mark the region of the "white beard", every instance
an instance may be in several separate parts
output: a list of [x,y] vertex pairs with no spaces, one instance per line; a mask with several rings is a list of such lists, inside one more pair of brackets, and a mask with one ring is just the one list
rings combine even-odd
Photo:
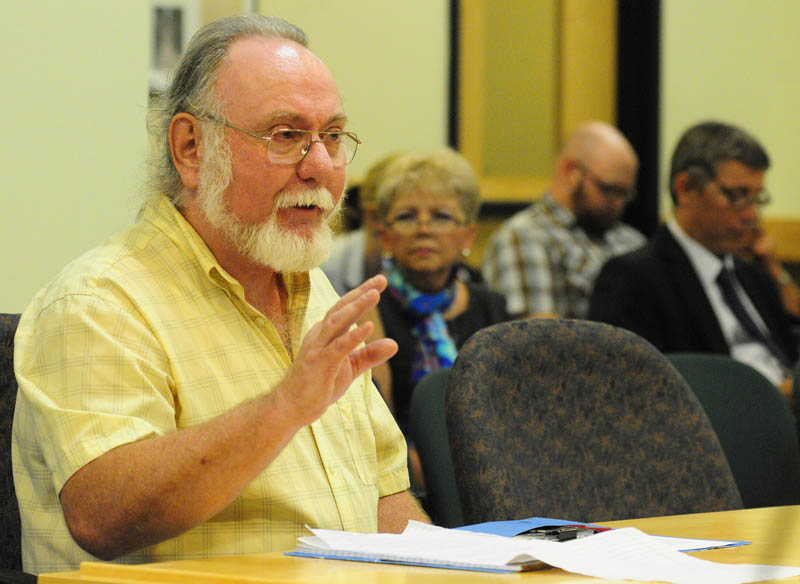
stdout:
[[[332,194],[324,188],[295,191],[281,191],[274,197],[272,213],[266,222],[258,224],[247,224],[230,212],[223,190],[207,189],[214,192],[206,193],[201,179],[199,192],[201,206],[209,222],[229,239],[240,253],[252,261],[280,273],[305,272],[323,263],[329,255],[334,235],[332,227],[341,212],[342,196],[335,208]],[[277,222],[277,210],[289,207],[315,205],[327,214],[320,226],[312,231],[311,236],[282,229]]]

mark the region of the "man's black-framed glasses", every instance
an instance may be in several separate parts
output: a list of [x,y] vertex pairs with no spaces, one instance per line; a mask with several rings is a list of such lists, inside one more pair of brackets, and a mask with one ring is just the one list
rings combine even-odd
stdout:
[[[326,149],[334,167],[344,167],[354,159],[358,146],[361,142],[355,133],[341,130],[333,131],[316,131],[288,128],[275,129],[266,135],[260,135],[249,131],[237,126],[226,120],[210,116],[203,116],[203,118],[221,124],[265,142],[269,160],[274,164],[285,165],[296,164],[303,160],[314,142],[320,142]],[[315,134],[318,138],[314,139]]]
[[627,203],[635,199],[636,195],[636,189],[635,185],[628,187],[605,182],[593,172],[583,163],[579,163],[580,171],[592,181],[601,192],[608,198],[621,199]]
[[753,193],[748,187],[729,187],[720,183],[718,179],[713,179],[712,181],[727,200],[731,208],[735,211],[740,211],[748,208],[753,205],[755,205],[760,208],[767,205],[771,202],[771,195],[765,188]]

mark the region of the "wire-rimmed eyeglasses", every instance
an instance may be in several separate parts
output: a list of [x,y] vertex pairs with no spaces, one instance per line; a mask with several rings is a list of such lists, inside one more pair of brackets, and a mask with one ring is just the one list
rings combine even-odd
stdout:
[[[316,131],[288,128],[278,128],[265,135],[260,135],[249,131],[237,126],[226,120],[210,116],[203,116],[203,118],[221,124],[265,142],[269,159],[273,164],[288,165],[296,164],[303,160],[314,142],[320,142],[326,149],[334,167],[342,167],[348,164],[354,159],[358,146],[361,142],[355,133],[341,130],[333,131]],[[313,139],[314,135],[318,135],[318,139]]]

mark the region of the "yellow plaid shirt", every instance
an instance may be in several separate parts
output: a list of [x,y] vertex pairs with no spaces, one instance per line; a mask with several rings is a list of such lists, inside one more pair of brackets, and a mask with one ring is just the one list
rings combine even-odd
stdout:
[[[20,387],[14,421],[12,451],[15,481],[22,520],[24,569],[34,573],[76,569],[81,561],[96,559],[79,548],[68,533],[58,499],[61,488],[74,472],[100,455],[124,443],[165,434],[202,423],[277,386],[292,362],[271,322],[245,301],[242,287],[219,265],[200,237],[164,196],[149,200],[138,223],[70,264],[49,286],[39,292],[22,317],[15,340],[15,368]],[[408,489],[405,442],[381,397],[365,373],[320,419],[300,431],[280,454],[223,512],[180,536],[120,558],[121,562],[146,562],[294,549],[296,538],[305,532],[304,525],[367,532],[377,531],[377,498]],[[338,298],[323,273],[316,268],[309,273],[287,276],[289,323],[295,350],[305,334]]]

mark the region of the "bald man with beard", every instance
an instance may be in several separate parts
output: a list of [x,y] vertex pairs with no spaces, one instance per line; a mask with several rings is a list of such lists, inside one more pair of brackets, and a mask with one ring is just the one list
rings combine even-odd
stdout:
[[605,261],[612,257],[632,250],[644,244],[645,239],[637,230],[620,222],[620,218],[627,204],[634,198],[639,159],[628,141],[615,127],[594,121],[582,124],[570,136],[557,159],[550,190],[537,201],[512,217],[493,235],[484,253],[482,269],[485,282],[506,297],[508,311],[515,316],[581,318],[585,317],[594,280]]

